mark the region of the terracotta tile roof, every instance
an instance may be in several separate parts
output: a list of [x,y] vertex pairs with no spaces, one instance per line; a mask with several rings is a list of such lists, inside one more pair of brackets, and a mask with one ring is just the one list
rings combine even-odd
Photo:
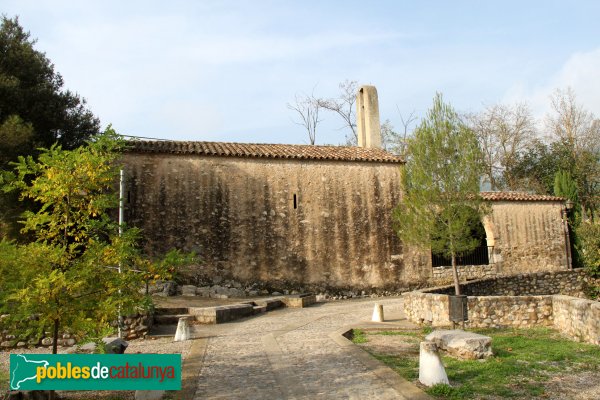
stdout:
[[561,197],[546,195],[531,194],[522,192],[481,192],[480,194],[483,199],[489,201],[560,201],[562,202],[566,200]]
[[253,144],[218,142],[176,141],[155,141],[131,140],[128,145],[128,152],[139,153],[186,154],[257,158],[300,159],[379,162],[390,163],[403,163],[402,158],[380,149],[343,146],[288,145],[284,144]]

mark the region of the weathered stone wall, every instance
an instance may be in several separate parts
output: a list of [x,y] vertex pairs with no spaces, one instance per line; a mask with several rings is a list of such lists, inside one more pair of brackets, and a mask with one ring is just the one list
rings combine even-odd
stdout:
[[553,322],[552,296],[478,296],[474,297],[468,297],[468,327],[492,328],[507,327],[523,328],[537,326],[551,326]]
[[553,297],[554,326],[558,330],[574,339],[595,344],[600,345],[600,302],[575,298],[567,296],[558,295]]
[[[485,328],[514,327],[551,326],[553,322],[552,296],[468,296],[468,320],[465,325],[470,328],[480,327]],[[404,310],[408,320],[412,322],[434,326],[448,326],[452,324],[449,318],[449,298],[448,294],[426,293],[418,291],[403,294]]]
[[161,252],[173,248],[197,251],[204,259],[203,273],[207,276],[234,279],[244,284],[258,281],[277,284],[283,282],[291,289],[296,285],[319,292],[332,288],[362,289],[412,287],[431,278],[431,257],[403,248],[392,228],[392,211],[401,199],[398,164],[389,163],[271,159],[128,153],[125,157],[128,199],[126,219],[129,224],[142,228],[150,251]]
[[447,326],[451,324],[449,317],[449,297],[447,294],[427,293],[419,291],[413,291],[402,294],[404,311],[408,320],[420,324],[425,324],[433,326]]
[[488,241],[488,246],[494,246],[491,264],[496,264],[499,274],[506,275],[530,272],[563,270],[568,269],[567,252],[567,243],[564,223],[562,217],[563,202],[558,201],[490,201],[492,212],[483,221]]
[[[482,327],[486,328],[515,327],[550,326],[574,339],[600,345],[600,302],[558,294],[567,293],[582,296],[589,281],[582,271],[564,271],[566,272],[542,273],[506,277],[470,282],[462,286],[463,293],[468,295],[468,327]],[[454,294],[452,285],[405,293],[403,295],[405,313],[409,321],[436,326],[447,326],[451,325],[448,315],[449,294]],[[500,296],[494,295],[496,290],[500,292],[518,294]],[[551,294],[545,295],[534,295],[545,291]],[[486,297],[481,294],[491,294]]]
[[584,270],[571,270],[569,271],[543,272],[528,274],[522,274],[485,279],[472,281],[464,283],[461,287],[463,294],[474,296],[498,296],[502,295],[515,296],[527,296],[560,294],[577,297],[585,298],[587,289],[594,280],[587,275]]
[[[494,277],[499,275],[498,268],[496,264],[491,264],[487,265],[476,265],[458,266],[459,275],[461,280],[481,279]],[[444,267],[437,267],[433,268],[433,277],[432,282],[437,285],[450,284],[453,280],[452,267],[442,266]]]

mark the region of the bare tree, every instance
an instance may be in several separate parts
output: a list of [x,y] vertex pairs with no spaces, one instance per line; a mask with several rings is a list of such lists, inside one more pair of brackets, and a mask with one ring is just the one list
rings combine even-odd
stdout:
[[477,135],[484,159],[485,169],[485,175],[490,184],[492,190],[506,189],[516,190],[519,182],[509,173],[519,160],[519,155],[528,148],[536,134],[535,121],[528,106],[524,102],[513,105],[505,105],[499,104],[486,107],[483,111],[478,114],[468,116],[471,127]]
[[583,108],[577,101],[574,91],[570,87],[565,90],[558,89],[550,96],[552,110],[552,114],[547,115],[546,120],[546,127],[554,139],[559,141],[570,149],[574,154],[583,149],[598,149],[600,145],[598,124],[595,122],[594,115]]
[[552,113],[546,116],[546,126],[552,139],[556,140],[567,154],[571,165],[570,171],[577,183],[582,210],[582,219],[592,218],[597,207],[598,197],[600,193],[600,124],[593,114],[582,107],[577,101],[575,93],[570,87],[565,90],[557,89],[551,96]]
[[381,125],[382,148],[385,150],[394,154],[403,156],[406,155],[407,139],[412,133],[411,126],[417,119],[414,111],[410,113],[408,117],[405,119],[401,112],[398,109],[402,126],[402,130],[397,132],[388,118]]
[[294,103],[287,103],[287,108],[294,111],[299,115],[300,119],[299,121],[294,121],[295,123],[304,127],[308,133],[309,139],[311,145],[315,145],[317,125],[323,120],[319,118],[319,112],[322,107],[320,104],[320,100],[315,98],[313,94],[309,95],[303,94],[296,94]]
[[358,140],[357,132],[355,103],[358,86],[358,82],[353,80],[347,79],[339,84],[340,93],[337,98],[321,99],[318,100],[320,106],[325,109],[336,113],[343,119],[344,124],[340,129],[350,128],[351,134],[347,135],[346,138],[347,145],[356,145]]

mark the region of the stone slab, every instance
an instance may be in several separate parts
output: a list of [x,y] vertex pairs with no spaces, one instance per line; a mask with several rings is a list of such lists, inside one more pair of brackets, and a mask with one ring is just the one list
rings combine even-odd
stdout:
[[492,337],[486,336],[470,332],[466,332],[461,330],[436,330],[425,337],[425,340],[435,343],[440,350],[446,351],[448,355],[463,359],[481,359],[491,357],[493,354],[491,348]]
[[234,305],[229,305],[213,307],[208,307],[200,308],[190,307],[189,310],[190,315],[194,316],[195,320],[200,323],[207,324],[219,324],[250,316],[254,314],[254,306],[251,304],[232,304]]
[[293,308],[302,308],[307,307],[316,303],[316,296],[312,294],[302,294],[300,295],[289,295],[282,298],[283,303],[288,307]]

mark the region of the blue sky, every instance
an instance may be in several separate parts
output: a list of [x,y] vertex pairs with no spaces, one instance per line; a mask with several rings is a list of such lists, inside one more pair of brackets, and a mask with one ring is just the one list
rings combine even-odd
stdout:
[[[285,106],[298,93],[311,93],[325,98],[337,95],[339,82],[349,79],[378,87],[381,118],[400,126],[399,109],[405,116],[413,111],[423,117],[437,90],[460,111],[475,112],[487,104],[526,101],[540,118],[548,111],[548,97],[555,88],[573,87],[583,105],[595,114],[600,115],[600,2],[594,1],[286,1],[134,1],[0,0],[0,12],[10,17],[18,15],[23,26],[38,40],[37,49],[46,53],[65,80],[65,85],[87,99],[90,109],[99,116],[104,127],[110,122],[122,134],[174,139],[275,143],[307,143],[305,130],[293,122],[294,115]],[[323,114],[324,120],[317,129],[317,144],[343,142],[346,132],[338,128],[343,124],[335,114]]]

